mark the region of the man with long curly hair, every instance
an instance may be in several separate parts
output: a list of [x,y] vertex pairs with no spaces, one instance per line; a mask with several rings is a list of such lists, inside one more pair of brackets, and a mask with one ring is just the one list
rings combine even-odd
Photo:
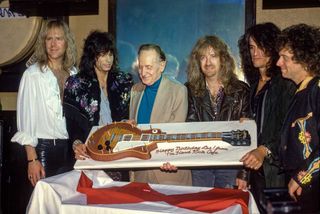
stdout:
[[276,40],[280,33],[280,29],[273,23],[261,23],[248,28],[245,33],[240,39],[238,43],[239,47],[242,68],[246,79],[250,85],[250,108],[253,118],[256,122],[257,126],[258,146],[259,147],[247,153],[241,160],[246,167],[253,169],[250,173],[250,179],[251,191],[258,203],[265,188],[279,188],[285,186],[283,173],[280,175],[278,156],[278,150],[280,143],[280,130],[291,100],[295,90],[294,84],[289,80],[284,79],[281,75],[280,69],[275,65],[279,57],[276,47]]
[[280,57],[277,64],[281,69],[282,75],[286,78],[291,79],[298,87],[286,117],[282,130],[280,153],[281,162],[285,171],[286,179],[288,182],[288,190],[291,197],[299,202],[302,208],[301,213],[319,213],[320,209],[319,203],[319,197],[320,193],[319,189],[320,155],[319,151],[320,135],[320,28],[306,25],[307,24],[299,24],[287,28],[283,30],[278,40],[279,53]]
[[[83,51],[79,65],[79,73],[68,78],[65,85],[64,100],[63,104],[70,141],[73,145],[74,155],[75,159],[84,159],[88,156],[85,141],[93,126],[101,126],[128,118],[129,112],[130,91],[133,84],[131,75],[120,71],[118,67],[118,58],[117,51],[113,37],[110,33],[93,30],[87,37],[84,42]],[[106,171],[109,176],[114,180],[128,180],[128,172],[124,171]]]
[[[193,48],[191,53],[187,70],[188,74],[188,81],[186,85],[188,89],[188,113],[187,122],[200,121],[219,121],[240,120],[240,118],[247,118],[250,116],[249,109],[249,87],[243,82],[238,79],[235,73],[235,62],[229,51],[228,47],[221,39],[216,36],[206,36],[199,39]],[[192,181],[194,186],[200,186],[228,188],[232,188],[235,184],[240,188],[246,188],[245,176],[246,172],[242,169],[239,174],[237,169],[220,169],[196,169],[192,170]],[[242,179],[235,179],[238,177]]]

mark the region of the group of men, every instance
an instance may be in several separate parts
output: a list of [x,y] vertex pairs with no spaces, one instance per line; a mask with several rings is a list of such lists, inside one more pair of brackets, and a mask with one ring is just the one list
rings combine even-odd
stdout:
[[[289,195],[299,203],[304,212],[319,212],[319,205],[313,201],[319,199],[319,168],[320,98],[320,32],[319,28],[301,24],[287,27],[276,36],[274,46],[278,53],[261,52],[262,59],[266,59],[265,65],[268,70],[270,57],[276,58],[275,63],[281,69],[282,78],[286,82],[282,88],[288,91],[276,91],[285,97],[273,104],[272,108],[284,108],[270,113],[277,117],[280,110],[285,112],[277,124],[278,130],[272,132],[279,132],[278,139],[272,139],[279,145],[265,144],[260,144],[258,148],[245,156],[242,160],[245,166],[254,170],[261,170],[265,159],[270,158],[271,165],[276,165],[278,169],[277,174],[284,175],[284,182],[288,187]],[[149,111],[150,117],[144,122],[168,122],[183,121],[186,113],[186,121],[193,121],[237,120],[250,117],[254,105],[264,107],[269,88],[265,86],[276,80],[273,75],[261,73],[255,89],[250,90],[256,93],[249,98],[248,88],[233,76],[234,69],[233,61],[229,59],[228,52],[224,50],[226,45],[217,36],[207,36],[199,39],[190,55],[190,59],[188,67],[188,93],[184,92],[181,85],[174,83],[176,88],[160,87],[166,81],[161,74],[164,69],[165,61],[157,51],[139,52],[139,72],[142,84],[140,82],[140,98],[136,99],[133,94],[131,105],[131,110],[136,114],[130,114],[130,119],[139,119],[141,112]],[[243,177],[229,169],[205,170],[192,170],[192,176],[193,184],[208,186],[228,187],[234,180],[238,186],[245,186]],[[262,116],[267,109],[260,109],[255,112],[261,115],[257,121],[266,126],[272,124],[264,124],[266,118]],[[252,64],[256,61],[252,42],[249,47]],[[165,112],[161,113],[164,107],[156,104],[160,98],[166,101]],[[261,99],[254,96],[259,93],[258,87],[266,88]],[[178,183],[183,184],[180,180],[187,178],[179,176]],[[274,94],[270,99],[277,99],[278,94]],[[182,100],[188,96],[188,105]],[[258,43],[257,48],[262,49],[258,41],[253,42]],[[262,125],[258,131],[264,132]],[[273,138],[273,133],[265,138]],[[179,111],[181,118],[176,120]],[[153,60],[147,61],[151,56],[153,56]],[[137,84],[132,91],[136,92]],[[163,166],[165,170],[171,166]],[[178,99],[176,93],[181,93]],[[140,99],[140,106],[136,103]],[[147,92],[149,87],[152,92]],[[274,187],[271,183],[268,187]]]
[[[277,123],[278,130],[272,132],[279,132],[278,138],[267,144],[260,144],[255,152],[247,154],[242,160],[245,166],[254,170],[261,169],[264,159],[271,156],[277,157],[273,161],[279,161],[277,174],[284,174],[284,184],[288,184],[288,190],[291,197],[299,202],[303,210],[307,212],[314,212],[319,210],[319,205],[313,202],[314,198],[319,198],[319,118],[320,66],[319,62],[320,52],[320,28],[299,24],[285,29],[276,36],[273,44],[278,53],[269,53],[262,49],[259,57],[266,60],[264,66],[268,70],[271,57],[276,58],[275,63],[281,70],[282,77],[277,77],[285,80],[283,89],[288,91],[276,91],[284,97],[275,94],[269,99],[281,98],[271,107],[280,109],[270,113],[276,116],[283,115]],[[151,44],[148,51],[139,50],[139,72],[141,80],[138,99],[135,94],[139,85],[133,86],[130,118],[142,122],[139,118],[147,111],[150,116],[143,122],[147,123],[184,121],[185,113],[188,121],[238,120],[244,118],[249,118],[255,104],[264,108],[267,94],[270,89],[267,85],[276,81],[277,74],[260,73],[259,82],[255,89],[250,89],[256,93],[249,98],[248,88],[234,76],[234,66],[225,44],[217,36],[207,36],[198,40],[190,55],[190,59],[188,67],[188,94],[183,90],[181,85],[174,83],[176,89],[162,86],[167,80],[160,74],[164,71],[165,60],[159,52]],[[240,176],[231,169],[206,170],[192,170],[192,177],[193,185],[227,187],[235,181],[238,186],[246,186],[244,176]],[[257,61],[252,43],[256,43],[257,49],[262,48],[258,41],[253,40],[249,46],[252,64]],[[261,133],[265,132],[262,126],[272,125],[265,123],[264,112],[256,109],[256,113],[261,115],[258,120],[255,116],[256,121],[261,123]],[[163,177],[163,172],[158,171],[160,177],[154,176],[151,180],[143,179],[144,182],[159,182],[161,178],[174,183],[171,178]],[[180,180],[189,178],[177,174],[178,178],[174,180],[179,184],[188,184]],[[258,87],[266,88],[261,99],[254,96],[259,93]],[[161,100],[166,102],[166,106],[156,104]],[[182,100],[188,96],[188,105]],[[276,133],[272,133],[267,138],[272,138]],[[297,89],[291,86],[295,83]],[[182,93],[178,97],[176,93]],[[274,187],[271,183],[268,187]],[[279,111],[285,112],[280,115]],[[175,174],[171,172],[170,177]],[[178,115],[182,116],[177,120]]]
[[[283,172],[286,178],[289,194],[301,204],[302,209],[308,212],[320,211],[318,203],[312,203],[319,200],[319,173],[320,95],[320,32],[319,28],[303,24],[299,24],[285,29],[277,34],[272,45],[277,48],[277,52],[270,52],[264,48],[266,44],[260,41],[252,35],[248,36],[248,43],[242,46],[248,48],[239,52],[246,52],[251,58],[246,62],[257,68],[260,60],[264,61],[264,69],[260,69],[256,79],[247,79],[251,87],[238,79],[235,73],[235,62],[230,53],[228,46],[217,36],[204,36],[198,40],[191,52],[187,69],[188,81],[185,86],[166,77],[163,73],[166,66],[166,57],[162,49],[157,44],[145,44],[140,46],[138,53],[138,71],[141,82],[136,84],[131,88],[129,112],[129,119],[141,124],[146,123],[166,123],[190,121],[211,121],[255,119],[259,126],[258,148],[245,155],[241,160],[248,169],[196,169],[192,170],[178,169],[166,162],[160,169],[150,170],[135,170],[132,175],[132,181],[182,185],[212,186],[225,188],[236,186],[241,189],[247,188],[250,184],[248,177],[248,172],[260,171],[264,174],[261,187],[265,187],[266,180],[264,176],[270,172],[265,170],[265,160],[271,156],[270,160],[279,161],[277,174]],[[45,136],[48,130],[37,131],[35,127],[31,127],[29,131],[33,134],[33,138],[26,136],[27,130],[23,130],[23,125],[18,123],[19,133],[12,139],[26,146],[28,161],[29,179],[33,185],[46,174],[45,169],[41,169],[41,174],[31,174],[32,168],[41,164],[38,160],[41,154],[35,153],[36,141],[40,138],[54,139],[47,142],[55,144],[58,138],[67,139],[67,134],[59,135],[59,130],[55,136]],[[66,57],[65,53],[59,55],[56,45],[67,39],[66,30],[59,35],[54,30],[51,37],[46,39],[48,63],[58,61],[57,67],[49,66],[56,78],[62,82],[66,79],[59,76],[59,72],[71,70],[72,66],[61,66]],[[278,78],[293,82],[297,88],[296,92],[277,91],[288,98],[290,105],[278,104],[284,100],[275,93],[270,97],[271,86]],[[268,136],[263,135],[267,129],[268,123],[266,112],[268,99],[277,101],[272,104],[274,110],[269,113],[278,118],[279,112],[285,110],[285,114],[277,122],[277,128]],[[52,110],[55,114],[48,112],[49,117],[57,117],[51,121],[63,122],[61,109],[57,107],[61,100],[57,92],[57,101],[51,105],[58,108]],[[271,74],[268,70],[271,66],[272,59],[281,70],[282,77],[277,74]],[[18,122],[28,113],[23,109],[19,109]],[[57,84],[56,91],[62,90],[62,85]],[[30,85],[30,90],[36,90],[37,85]],[[40,121],[36,123],[44,123],[43,127],[47,127],[46,121]],[[79,158],[86,154],[76,153]],[[55,45],[50,46],[50,38]],[[265,144],[264,139],[272,139]],[[258,184],[251,187],[253,189],[260,185]],[[242,65],[246,61],[242,57]],[[50,124],[55,127],[55,123]]]

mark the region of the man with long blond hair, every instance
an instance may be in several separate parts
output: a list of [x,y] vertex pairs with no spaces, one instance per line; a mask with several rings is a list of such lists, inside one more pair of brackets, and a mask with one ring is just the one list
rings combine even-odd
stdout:
[[[239,81],[235,73],[235,62],[229,51],[228,47],[221,39],[214,35],[202,37],[198,40],[191,52],[188,67],[188,81],[186,85],[188,89],[188,113],[187,122],[198,121],[219,121],[240,120],[240,118],[247,118],[250,116],[249,109],[249,88],[244,82]],[[194,186],[202,186],[227,188],[231,188],[235,185],[242,189],[246,189],[246,171],[235,169],[196,169],[192,170],[192,181]]]
[[18,95],[17,108],[17,124],[18,132],[13,136],[12,141],[24,145],[27,158],[27,164],[28,178],[33,187],[42,178],[52,176],[66,171],[73,168],[69,165],[69,154],[68,135],[66,127],[66,123],[61,104],[65,81],[69,75],[76,73],[76,51],[74,39],[66,23],[60,20],[51,20],[46,22],[40,34],[36,45],[36,49],[35,53],[37,62],[29,67],[24,73],[20,83]]

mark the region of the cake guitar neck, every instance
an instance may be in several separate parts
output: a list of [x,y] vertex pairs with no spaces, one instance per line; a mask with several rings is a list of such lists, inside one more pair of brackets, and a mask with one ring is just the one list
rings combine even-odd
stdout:
[[212,132],[194,133],[190,133],[168,134],[163,133],[159,134],[143,134],[139,135],[125,134],[122,137],[122,141],[133,141],[166,142],[175,142],[196,141],[200,141],[221,140],[227,142],[233,146],[249,146],[251,143],[249,132],[245,130],[235,130],[237,131],[225,132]]

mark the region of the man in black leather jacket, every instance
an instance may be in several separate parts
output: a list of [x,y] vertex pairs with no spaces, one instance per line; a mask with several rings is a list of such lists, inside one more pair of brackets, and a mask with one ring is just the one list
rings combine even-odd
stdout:
[[[194,47],[190,56],[188,67],[188,81],[186,85],[188,89],[188,113],[187,122],[206,121],[217,121],[240,120],[240,118],[247,118],[250,116],[249,111],[249,87],[243,82],[238,80],[234,72],[235,68],[234,60],[230,54],[228,46],[220,39],[215,36],[206,36],[199,39]],[[205,186],[227,188],[231,188],[235,185],[244,190],[247,185],[245,179],[246,175],[245,171],[232,168],[224,169],[220,168],[218,169],[196,169],[192,170],[193,186]]]
[[240,55],[242,63],[242,67],[246,78],[250,85],[250,109],[257,125],[258,147],[248,153],[241,159],[246,167],[253,169],[250,173],[250,179],[251,191],[258,204],[264,188],[279,188],[284,187],[284,176],[280,172],[278,165],[278,150],[280,143],[280,134],[281,127],[293,95],[295,90],[294,84],[289,80],[284,79],[281,75],[280,69],[275,65],[279,57],[276,47],[276,39],[280,33],[280,29],[272,23],[262,23],[249,28],[244,35],[240,38],[239,43]]

